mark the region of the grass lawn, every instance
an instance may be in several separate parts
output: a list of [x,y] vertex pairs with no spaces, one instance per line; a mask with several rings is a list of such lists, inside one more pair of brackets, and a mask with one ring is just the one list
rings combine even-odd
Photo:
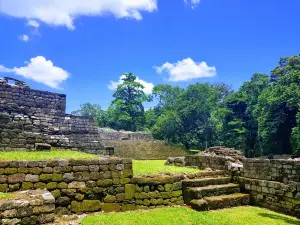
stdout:
[[179,173],[189,173],[200,172],[200,170],[191,168],[182,167],[172,166],[167,166],[163,164],[167,161],[165,160],[133,160],[133,171],[134,175],[147,174],[154,174],[162,172]]
[[18,151],[12,152],[1,152],[0,156],[0,160],[48,160],[61,158],[66,159],[90,159],[99,158],[99,156],[92,155],[87,153],[73,151],[67,150],[61,151],[57,150],[53,150],[49,152],[22,152]]
[[91,216],[84,218],[81,222],[85,225],[296,225],[300,225],[300,220],[295,218],[280,214],[264,209],[256,207],[252,207],[240,207],[208,212],[198,212],[188,208],[184,207],[168,208],[164,208],[146,211],[129,212],[119,213],[104,214],[96,216]]

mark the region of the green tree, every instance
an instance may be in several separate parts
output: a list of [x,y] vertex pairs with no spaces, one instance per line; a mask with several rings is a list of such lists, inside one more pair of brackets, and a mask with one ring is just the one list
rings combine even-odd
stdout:
[[230,95],[225,99],[227,111],[225,115],[224,134],[224,144],[230,147],[234,147],[238,149],[244,150],[245,155],[248,156],[261,155],[261,150],[260,141],[257,130],[258,130],[258,125],[257,116],[255,110],[260,94],[269,86],[270,80],[266,74],[261,74],[257,73],[252,76],[250,81],[245,82],[238,91]]
[[144,109],[143,102],[150,101],[150,97],[146,95],[143,91],[144,86],[136,81],[136,76],[131,73],[124,73],[123,76],[123,82],[118,85],[117,89],[113,95],[115,99],[111,102],[111,106],[109,107],[108,112],[110,118],[109,125],[114,129],[120,130],[121,129],[132,131],[142,130],[143,128],[145,118],[144,117]]
[[264,154],[291,154],[299,148],[297,143],[299,143],[299,122],[297,126],[297,113],[299,116],[300,82],[300,70],[295,69],[289,70],[287,74],[282,74],[273,85],[266,89],[259,98],[259,103],[257,107],[259,126],[258,128],[259,134],[262,137]]

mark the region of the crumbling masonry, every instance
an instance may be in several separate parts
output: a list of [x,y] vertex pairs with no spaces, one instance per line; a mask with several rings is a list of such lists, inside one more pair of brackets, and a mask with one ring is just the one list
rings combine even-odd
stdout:
[[[111,154],[110,150],[106,150],[101,143],[101,139],[94,121],[90,118],[85,117],[81,117],[65,114],[66,104],[66,95],[30,89],[24,82],[9,78],[0,78],[0,150],[4,151],[17,150],[34,150],[36,143],[47,143],[54,147],[82,151],[95,154],[104,155]],[[9,84],[8,80],[13,80],[16,84]]]

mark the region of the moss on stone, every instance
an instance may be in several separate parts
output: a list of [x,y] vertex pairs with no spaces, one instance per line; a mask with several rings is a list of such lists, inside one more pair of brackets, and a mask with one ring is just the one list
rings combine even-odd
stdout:
[[118,193],[120,194],[116,194],[116,198],[117,202],[123,202],[125,199],[125,194],[123,193]]
[[149,206],[151,202],[149,201],[151,200],[145,199],[143,201],[143,205],[148,206]]
[[61,174],[53,174],[52,179],[52,181],[57,182],[61,182],[63,179],[63,175]]
[[41,174],[42,173],[42,169],[40,168],[28,168],[28,173],[33,174]]
[[182,188],[182,183],[181,182],[177,182],[173,184],[173,188],[172,188],[174,191],[179,190],[183,189]]
[[160,192],[160,196],[165,199],[168,198],[172,197],[172,192]]
[[116,196],[111,195],[107,195],[104,199],[104,202],[107,203],[114,203],[116,200]]
[[9,184],[8,189],[9,187],[9,191],[13,192],[14,191],[18,191],[20,188],[20,184],[18,183],[16,184]]
[[142,192],[140,193],[135,193],[134,196],[136,199],[143,199],[150,198],[149,193]]
[[17,171],[18,169],[18,173],[26,173],[24,174],[28,173],[28,168],[18,168]]
[[125,184],[125,199],[130,200],[134,197],[135,191],[135,185],[133,184]]
[[143,200],[138,199],[135,201],[137,205],[142,205],[143,204]]
[[98,200],[83,200],[82,202],[74,201],[71,202],[71,211],[76,212],[90,212],[99,211],[101,209],[102,205],[102,203]]
[[113,178],[113,184],[116,185],[120,184],[120,182],[119,178]]
[[157,205],[157,199],[151,199],[150,201],[152,205]]
[[116,203],[104,203],[102,207],[102,210],[105,212],[120,212],[120,204]]
[[34,188],[38,189],[42,189],[46,188],[46,184],[42,182],[39,182],[34,184]]
[[62,189],[66,189],[68,186],[68,184],[64,182],[59,183],[57,184],[57,188]]
[[126,169],[122,171],[121,174],[121,178],[129,178],[133,176],[133,171],[130,169]]
[[178,191],[173,191],[172,194],[173,197],[178,197],[182,195],[182,190],[176,190]]
[[78,192],[75,196],[75,199],[79,201],[82,201],[84,199],[84,195],[79,193]]
[[122,205],[121,207],[121,211],[131,211],[136,210],[136,205],[134,204],[125,204],[127,205]]
[[0,192],[6,192],[8,187],[8,184],[0,184]]
[[18,172],[17,168],[5,168],[4,173],[5,174],[9,175],[18,173]]
[[113,171],[111,172],[112,178],[119,178],[120,177],[119,172],[120,171]]
[[163,202],[164,205],[168,205],[170,203],[170,199],[164,199]]
[[40,182],[41,181],[52,181],[53,175],[54,174],[43,174],[39,175]]
[[135,185],[135,191],[138,192],[142,192],[143,191],[143,187],[139,187],[138,185]]
[[90,179],[93,180],[97,180],[101,177],[100,176],[99,172],[90,172]]
[[130,178],[124,178],[120,179],[120,184],[126,184],[130,183],[131,179],[130,181]]
[[162,192],[165,190],[163,185],[159,185],[157,189]]
[[51,190],[51,194],[56,198],[60,197],[61,195],[60,190],[57,189],[52,191]]
[[107,187],[112,185],[113,183],[112,179],[102,179],[104,180],[99,180],[97,181],[97,185],[101,187]]
[[145,185],[143,189],[145,192],[149,192],[150,191],[150,187],[147,185],[146,186]]
[[101,193],[106,189],[99,187],[93,187],[91,190],[91,192],[96,193]]
[[173,190],[173,184],[165,184],[164,188],[166,189],[164,190],[168,192]]
[[49,182],[51,183],[47,183],[46,187],[48,190],[52,190],[57,188],[57,183],[55,182]]
[[23,182],[22,185],[21,189],[24,190],[29,190],[33,188],[33,183],[29,182]]

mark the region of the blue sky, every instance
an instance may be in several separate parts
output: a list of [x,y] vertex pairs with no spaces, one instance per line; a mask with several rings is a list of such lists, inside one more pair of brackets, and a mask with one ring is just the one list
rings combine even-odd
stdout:
[[152,85],[166,83],[185,87],[190,84],[198,82],[224,82],[230,84],[236,89],[255,72],[269,73],[277,64],[281,57],[300,53],[300,2],[296,0],[150,0],[87,0],[83,1],[77,0],[46,0],[42,3],[37,0],[0,0],[0,77],[9,76],[26,81],[32,88],[67,94],[67,112],[75,110],[84,102],[97,103],[106,109],[112,99],[113,90],[108,89],[118,82],[123,72],[132,72],[138,76],[140,80],[145,81],[149,91]]

